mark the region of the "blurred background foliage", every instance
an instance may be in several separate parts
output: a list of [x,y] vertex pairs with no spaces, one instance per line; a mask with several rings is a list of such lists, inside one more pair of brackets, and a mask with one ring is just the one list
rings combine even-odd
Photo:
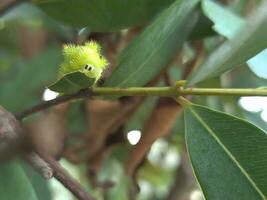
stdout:
[[[111,64],[103,77],[104,86],[160,86],[173,84],[175,80],[186,79],[193,68],[199,66],[208,54],[213,51],[224,41],[233,37],[244,22],[247,16],[262,1],[258,0],[234,0],[202,1],[201,5],[194,1],[188,1],[180,11],[179,0],[131,0],[127,1],[93,0],[35,0],[31,2],[17,2],[10,0],[0,0],[0,105],[12,112],[18,112],[39,101],[54,98],[54,93],[45,88],[56,79],[58,66],[62,60],[61,48],[64,43],[75,43],[80,44],[88,40],[96,40],[102,45],[104,54]],[[100,99],[73,102],[58,106],[40,114],[35,115],[24,120],[25,127],[36,146],[56,157],[61,158],[60,163],[89,191],[98,199],[170,199],[204,199],[193,176],[185,149],[183,118],[180,106],[168,99],[156,98],[122,97],[113,101]],[[75,198],[55,180],[45,181],[24,162],[17,160],[1,166],[0,175],[0,199],[22,199],[70,200]],[[197,97],[192,97],[193,102],[242,117],[256,124],[267,131],[267,99],[262,97]],[[220,76],[203,81],[196,86],[201,87],[221,87],[254,88],[266,86],[267,73],[266,68],[266,49],[246,63]],[[13,3],[13,7],[3,12],[6,6]],[[16,195],[12,189],[16,187]]]

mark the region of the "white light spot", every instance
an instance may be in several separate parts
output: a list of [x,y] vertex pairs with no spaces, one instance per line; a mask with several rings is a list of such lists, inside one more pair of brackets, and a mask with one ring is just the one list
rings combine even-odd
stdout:
[[54,99],[58,96],[58,93],[55,92],[47,88],[46,88],[43,94],[43,99],[44,101],[48,101]]
[[170,148],[166,154],[165,158],[165,162],[163,163],[165,163],[164,168],[168,170],[172,170],[176,169],[179,164],[180,164],[181,160],[181,158],[177,151],[173,148]]
[[138,181],[140,189],[140,194],[143,198],[141,199],[150,199],[152,197],[153,193],[153,188],[149,182],[145,180],[140,180]]
[[263,119],[267,124],[267,109],[265,109],[261,114],[262,121]]
[[244,109],[250,112],[260,112],[262,120],[265,120],[263,121],[267,122],[267,97],[258,97],[254,96],[256,97],[241,97],[239,101],[239,103],[243,109]]
[[169,146],[167,141],[163,139],[159,138],[161,139],[158,139],[153,143],[147,156],[149,161],[154,165],[161,166],[163,163],[164,158],[166,153],[168,150]]
[[261,97],[253,96],[251,97],[241,97],[240,101],[239,99],[239,105],[240,103],[241,107],[250,112],[259,112],[265,109],[267,109],[267,97]]
[[158,166],[166,170],[175,170],[180,163],[181,159],[179,152],[166,141],[167,140],[161,139],[157,139],[152,145],[149,152],[148,153],[147,157],[148,159],[153,165]]
[[138,130],[133,130],[127,133],[127,138],[130,144],[132,145],[136,145],[139,141],[141,137],[141,132]]
[[195,190],[191,192],[190,197],[189,199],[192,200],[203,200],[204,198],[202,192],[199,190]]

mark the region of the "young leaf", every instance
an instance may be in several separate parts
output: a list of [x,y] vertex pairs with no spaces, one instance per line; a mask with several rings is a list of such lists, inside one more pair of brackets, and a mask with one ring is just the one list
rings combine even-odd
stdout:
[[267,195],[267,172],[266,168],[267,164],[267,136],[265,132],[252,124],[246,121],[224,113],[216,111],[197,105],[192,105],[185,110],[185,120],[186,138],[187,146],[194,171],[197,178],[202,189],[206,199],[241,199],[246,200],[266,199]]
[[34,0],[34,3],[38,6],[50,16],[64,23],[75,26],[82,27],[88,27],[92,31],[113,31],[122,29],[143,24],[149,20],[165,7],[175,0],[129,0],[125,1],[117,0],[73,0],[48,0]]
[[254,56],[262,50],[267,47],[267,40],[262,39],[267,35],[267,11],[266,13],[267,6],[267,2],[263,1],[259,6],[247,20],[245,25],[240,30],[231,40],[225,42],[216,50],[195,70],[189,78],[188,84],[194,84],[199,82],[205,79],[219,75],[224,72],[234,68],[238,66],[246,61],[250,58]]
[[117,86],[121,87],[138,86],[143,86],[161,71],[176,53],[183,43],[195,24],[197,18],[197,14],[195,8],[199,0],[177,0],[167,9],[149,26],[124,50],[119,59],[119,64],[115,70],[105,83],[105,86]]
[[90,78],[83,73],[79,72],[74,72],[65,75],[56,82],[50,86],[49,85],[49,89],[53,90],[53,91],[66,94],[70,94],[78,91],[82,89],[87,88],[93,85],[95,81],[95,79],[94,78]]
[[7,200],[18,200],[16,199],[25,200],[37,200],[37,198],[32,185],[31,184],[19,163],[14,161],[10,163],[1,164],[0,169],[0,199]]

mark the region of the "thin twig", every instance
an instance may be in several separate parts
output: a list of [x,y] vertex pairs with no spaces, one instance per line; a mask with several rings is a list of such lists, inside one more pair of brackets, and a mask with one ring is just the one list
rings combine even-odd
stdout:
[[47,180],[52,178],[53,176],[53,170],[46,161],[45,161],[36,153],[34,151],[23,156],[26,161],[45,179]]
[[6,5],[4,6],[2,7],[4,8],[0,8],[0,16],[4,15],[4,14],[15,7],[24,2],[28,2],[28,0],[14,0],[12,1]]
[[15,117],[19,120],[21,120],[26,117],[30,115],[47,109],[53,106],[57,105],[73,100],[83,98],[89,98],[90,96],[90,91],[88,90],[82,90],[77,93],[68,95],[60,96],[52,100],[47,101],[43,101],[21,112],[15,114]]
[[59,181],[75,196],[80,200],[95,200],[95,199],[83,190],[78,182],[71,177],[68,173],[59,163],[49,156],[41,155],[41,156],[50,166],[53,170],[53,176]]

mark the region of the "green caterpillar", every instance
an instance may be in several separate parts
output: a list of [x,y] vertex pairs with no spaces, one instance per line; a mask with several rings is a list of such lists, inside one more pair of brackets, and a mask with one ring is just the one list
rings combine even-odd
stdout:
[[107,60],[101,54],[101,50],[100,45],[93,41],[89,41],[91,42],[87,42],[83,45],[74,45],[72,44],[63,46],[63,52],[64,60],[59,69],[59,78],[61,78],[65,75],[70,73],[79,71],[80,72],[86,75],[87,77],[95,79],[95,83],[98,81],[101,76],[102,73],[107,66],[108,64]]

